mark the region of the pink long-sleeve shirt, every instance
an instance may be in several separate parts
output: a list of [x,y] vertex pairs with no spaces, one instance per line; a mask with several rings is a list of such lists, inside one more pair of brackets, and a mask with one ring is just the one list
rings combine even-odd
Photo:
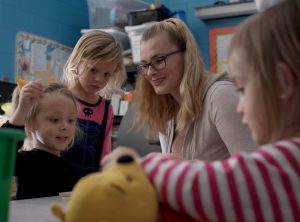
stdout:
[[232,222],[253,221],[259,222],[266,221],[300,221],[300,138],[292,138],[287,140],[283,140],[276,143],[263,146],[251,154],[242,153],[237,154],[226,160],[209,162],[205,161],[190,162],[172,159],[155,154],[150,154],[142,159],[141,163],[150,180],[155,187],[161,202],[165,203],[175,210],[186,213],[196,219],[215,221],[228,221]]

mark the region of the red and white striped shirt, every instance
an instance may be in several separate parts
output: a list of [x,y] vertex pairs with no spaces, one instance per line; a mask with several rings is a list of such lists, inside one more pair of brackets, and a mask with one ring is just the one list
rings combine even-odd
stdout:
[[206,161],[191,162],[172,159],[156,154],[150,154],[142,159],[141,163],[150,180],[154,185],[161,202],[165,203],[175,210],[186,213],[196,219],[215,221],[228,221],[233,222],[254,221],[258,222],[267,221],[300,221],[300,138],[292,138],[287,140],[283,140],[276,143],[263,146],[251,154],[242,153],[237,154],[226,160],[210,162]]

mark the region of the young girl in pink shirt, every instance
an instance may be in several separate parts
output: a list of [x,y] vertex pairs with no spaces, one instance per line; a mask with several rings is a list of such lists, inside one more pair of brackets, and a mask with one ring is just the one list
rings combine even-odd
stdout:
[[92,172],[98,171],[101,159],[107,154],[111,152],[111,132],[114,116],[112,107],[106,98],[111,94],[114,89],[119,88],[125,79],[125,69],[123,63],[122,48],[114,38],[109,34],[103,31],[98,30],[94,30],[84,34],[79,40],[76,45],[65,66],[63,78],[64,81],[77,99],[78,121],[78,125],[81,131],[81,136],[75,138],[73,146],[61,153],[62,158],[74,165],[80,172],[82,176]]

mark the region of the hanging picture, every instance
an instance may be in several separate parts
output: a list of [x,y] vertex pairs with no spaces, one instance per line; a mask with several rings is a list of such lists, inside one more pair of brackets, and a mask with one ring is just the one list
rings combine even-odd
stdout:
[[211,72],[216,73],[221,73],[227,70],[227,50],[234,31],[237,27],[223,27],[221,28],[216,28],[210,29],[209,33],[210,43],[210,68]]
[[25,32],[18,32],[16,38],[16,77],[26,80],[40,80],[45,83],[60,79],[63,72],[63,68],[70,54],[71,54],[72,48],[61,44],[52,40]]

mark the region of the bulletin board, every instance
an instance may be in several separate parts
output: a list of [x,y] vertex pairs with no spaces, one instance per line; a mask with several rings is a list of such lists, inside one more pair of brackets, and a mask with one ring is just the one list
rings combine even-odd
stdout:
[[224,27],[222,28],[216,28],[210,29],[209,33],[210,43],[210,68],[211,72],[216,73],[221,73],[227,70],[227,50],[234,31],[237,27]]
[[64,65],[71,54],[72,48],[61,44],[52,40],[25,32],[18,32],[16,38],[16,71],[15,75],[19,76],[23,79],[28,80],[40,80],[45,83],[50,82],[56,80],[60,80],[63,72]]

